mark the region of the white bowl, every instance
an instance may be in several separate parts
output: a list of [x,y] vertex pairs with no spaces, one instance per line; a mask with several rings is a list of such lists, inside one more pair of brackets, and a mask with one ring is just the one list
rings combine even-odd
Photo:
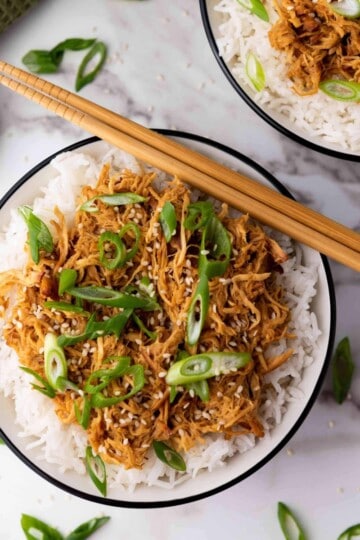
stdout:
[[[246,84],[234,73],[234,69],[236,62],[234,57],[227,61],[221,56],[218,45],[218,41],[221,37],[220,25],[224,22],[223,14],[213,8],[219,3],[219,0],[199,0],[203,24],[210,46],[221,69],[228,80],[239,95],[251,108],[257,114],[270,125],[283,134],[303,145],[320,152],[339,158],[355,161],[360,161],[360,151],[356,150],[352,150],[339,143],[329,140],[332,135],[330,132],[328,141],[324,136],[315,136],[309,133],[302,127],[297,118],[295,122],[291,120],[275,108],[261,105],[256,98],[256,93],[250,83]],[[325,103],[328,98],[324,96]],[[298,100],[306,99],[299,97]],[[233,0],[236,5],[236,0]]]
[[[272,430],[271,436],[258,441],[254,448],[242,454],[236,454],[222,467],[211,472],[203,472],[170,490],[157,487],[144,486],[136,488],[134,492],[122,491],[110,492],[109,497],[105,498],[100,497],[88,477],[69,472],[60,473],[57,466],[36,459],[36,449],[26,449],[30,440],[19,437],[19,429],[15,422],[15,413],[12,401],[0,394],[0,435],[19,458],[38,474],[62,489],[80,497],[108,505],[139,508],[168,506],[186,503],[206,497],[225,489],[253,474],[273,457],[290,439],[305,419],[317,397],[329,363],[334,340],[335,326],[335,299],[332,279],[326,258],[315,251],[303,246],[305,264],[314,263],[319,264],[319,280],[312,308],[316,315],[322,334],[319,341],[319,354],[313,363],[305,369],[301,387],[304,397],[291,403],[281,423]],[[192,135],[167,131],[161,132],[253,178],[273,187],[286,195],[290,195],[280,183],[262,168],[243,155],[218,143]],[[9,222],[10,210],[24,204],[31,204],[35,196],[39,195],[42,187],[46,185],[51,175],[51,156],[34,168],[13,186],[0,203],[0,230]],[[82,151],[97,156],[103,155],[104,143],[93,138],[78,143],[59,152],[71,150]]]

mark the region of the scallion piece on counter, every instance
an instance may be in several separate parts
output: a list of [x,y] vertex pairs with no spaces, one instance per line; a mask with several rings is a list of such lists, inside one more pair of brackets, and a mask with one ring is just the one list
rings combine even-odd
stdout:
[[344,80],[333,79],[329,79],[319,83],[319,89],[323,92],[330,97],[340,101],[356,102],[360,102],[360,83]]
[[165,380],[170,385],[181,385],[196,382],[222,374],[226,374],[239,369],[245,366],[251,361],[251,357],[249,353],[245,352],[238,353],[234,352],[211,352],[207,353],[202,353],[185,358],[176,362],[172,365],[167,373]]
[[352,378],[355,366],[352,357],[350,342],[348,337],[344,337],[338,344],[334,353],[332,371],[332,380],[333,394],[337,403],[341,404],[346,398],[349,392],[351,386]]
[[64,540],[63,535],[56,529],[48,525],[44,522],[32,516],[26,514],[22,514],[21,521],[21,526],[23,531],[25,535],[28,540]]
[[5,445],[5,441],[1,438],[0,439],[0,445]]
[[84,396],[83,401],[82,410],[80,411],[79,407],[76,401],[74,401],[74,410],[75,416],[79,424],[80,425],[86,430],[89,426],[91,410],[92,406],[91,400],[88,396]]
[[209,279],[223,275],[228,267],[231,254],[231,244],[229,235],[226,229],[219,219],[214,215],[209,221],[202,234],[199,259],[199,276],[205,275]]
[[136,394],[142,389],[145,384],[145,379],[144,368],[141,364],[137,364],[129,367],[122,376],[130,375],[132,378],[132,389],[128,393],[121,396],[107,397],[100,392],[93,394],[92,401],[93,406],[98,408],[109,407],[117,404],[131,397]]
[[91,446],[87,446],[85,456],[85,466],[88,474],[90,478],[101,494],[105,497],[107,492],[107,481],[105,465],[103,461],[99,455],[94,455]]
[[360,0],[339,0],[341,1],[330,2],[329,5],[330,8],[337,13],[348,19],[355,19],[360,17]]
[[238,3],[247,9],[252,13],[258,17],[266,22],[269,22],[269,16],[267,11],[261,0],[238,0]]
[[337,540],[355,540],[355,539],[360,537],[360,523],[347,528],[343,533],[341,533]]
[[[107,54],[107,47],[103,42],[99,41],[94,44],[90,50],[85,56],[82,61],[79,67],[76,78],[75,88],[78,93],[81,89],[85,86],[93,81],[96,77],[100,71],[102,67],[105,62]],[[91,64],[94,57],[98,58],[96,65],[89,72],[88,69]]]
[[186,340],[189,345],[195,345],[198,341],[206,319],[208,311],[210,294],[209,296],[209,287],[207,275],[202,275],[193,296],[187,313],[186,334]]
[[175,208],[173,204],[169,201],[166,201],[164,204],[162,209],[159,215],[159,221],[161,225],[166,241],[169,242],[176,231],[177,223]]
[[99,209],[94,202],[100,201],[107,205],[112,206],[120,206],[130,204],[140,203],[146,201],[146,198],[142,196],[132,192],[121,192],[119,193],[95,196],[85,202],[80,206],[80,210],[95,213],[99,211]]
[[33,213],[32,209],[28,206],[24,205],[24,206],[19,207],[18,211],[24,220],[28,228],[30,253],[33,261],[38,264],[40,257],[40,250],[43,250],[47,253],[52,253],[53,249],[53,240],[50,232],[46,224]]
[[68,535],[66,536],[65,540],[85,540],[97,530],[104,525],[111,519],[107,516],[102,516],[104,517],[94,518],[81,524]]
[[77,271],[74,269],[64,268],[66,269],[62,269],[59,275],[58,292],[60,296],[64,294],[67,290],[68,289],[74,287],[76,283],[77,277]]
[[23,56],[22,61],[31,72],[40,74],[51,73],[55,73],[58,69],[66,50],[76,51],[88,48],[97,40],[94,39],[70,38],[63,41],[50,50],[31,50]]
[[282,531],[286,540],[307,540],[304,532],[298,521],[288,506],[281,502],[278,502],[278,520]]
[[21,369],[25,372],[33,376],[36,380],[40,382],[43,386],[35,385],[37,384],[32,383],[32,387],[40,392],[50,398],[54,398],[56,394],[55,390],[54,389],[45,378],[41,377],[37,372],[29,368],[24,366],[20,366]]
[[52,333],[46,333],[44,341],[44,367],[47,380],[52,387],[56,390],[60,389],[59,387],[58,378],[61,377],[67,379],[67,363],[63,349],[58,344],[56,335]]
[[204,228],[207,224],[210,219],[214,214],[214,210],[212,204],[207,201],[197,201],[188,205],[187,210],[187,214],[184,220],[184,225],[185,229],[192,231],[198,230]]
[[153,446],[156,456],[163,462],[167,465],[176,470],[182,472],[186,472],[186,465],[184,460],[181,455],[168,445],[161,441],[153,441]]
[[246,59],[245,67],[245,71],[247,76],[256,90],[259,92],[265,88],[265,73],[262,65],[253,52],[249,52]]

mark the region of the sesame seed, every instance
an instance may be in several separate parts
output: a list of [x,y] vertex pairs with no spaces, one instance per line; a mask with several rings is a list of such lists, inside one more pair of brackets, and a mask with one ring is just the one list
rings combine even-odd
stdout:
[[158,377],[160,378],[164,378],[166,376],[167,372],[163,371],[161,372],[159,372]]
[[130,443],[129,442],[128,438],[125,438],[123,441],[123,445],[126,446]]

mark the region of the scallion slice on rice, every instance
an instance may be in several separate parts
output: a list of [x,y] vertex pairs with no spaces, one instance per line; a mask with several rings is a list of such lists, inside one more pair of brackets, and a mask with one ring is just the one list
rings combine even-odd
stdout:
[[87,446],[85,456],[85,464],[86,470],[90,478],[101,494],[105,497],[107,492],[107,479],[105,465],[102,459],[99,455],[94,455],[91,446]]
[[245,69],[247,77],[248,77],[254,87],[258,92],[262,91],[265,87],[265,73],[262,65],[253,52],[249,52],[246,59]]
[[181,455],[168,445],[161,441],[153,441],[153,446],[156,456],[163,462],[167,465],[176,470],[182,472],[186,472],[186,465],[184,460]]
[[258,17],[266,22],[270,21],[269,20],[268,12],[263,4],[260,0],[237,0],[239,4],[246,8],[247,9],[252,13]]
[[360,84],[352,81],[339,80],[335,79],[331,79],[320,82],[319,87],[320,90],[330,97],[340,101],[359,102],[360,100]]

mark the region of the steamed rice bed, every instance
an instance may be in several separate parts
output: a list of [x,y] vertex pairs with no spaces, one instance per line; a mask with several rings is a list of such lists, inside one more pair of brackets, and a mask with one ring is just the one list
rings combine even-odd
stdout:
[[[289,403],[302,396],[299,386],[304,368],[311,363],[316,351],[319,332],[315,317],[309,307],[316,290],[317,268],[302,267],[301,263],[302,253],[300,248],[283,235],[272,233],[283,249],[294,255],[283,265],[284,273],[279,275],[279,280],[285,291],[285,299],[292,312],[292,319],[289,330],[297,336],[290,344],[285,340],[272,347],[272,355],[280,354],[290,346],[295,350],[291,360],[267,376],[268,383],[261,398],[260,416],[265,432],[269,433],[274,426],[280,423]],[[51,400],[32,390],[29,377],[19,370],[16,354],[2,341],[2,360],[0,364],[0,387],[7,397],[14,400],[17,422],[20,427],[20,436],[29,437],[29,447],[37,447],[38,458],[58,465],[62,471],[73,470],[84,474],[83,459],[87,442],[86,432],[76,425],[62,425],[55,414]],[[69,153],[58,156],[52,163],[55,175],[44,191],[44,195],[35,200],[33,206],[34,212],[48,223],[53,216],[52,211],[56,203],[70,224],[76,207],[76,200],[82,186],[86,184],[94,185],[103,163],[110,162],[114,170],[121,170],[125,167],[137,172],[142,166],[129,156],[118,151],[110,150],[101,161],[84,154]],[[240,436],[227,440],[217,435],[209,435],[203,445],[194,446],[185,456],[187,467],[187,475],[180,476],[159,461],[150,452],[148,461],[141,470],[126,470],[118,465],[107,465],[109,487],[123,486],[132,489],[139,483],[169,487],[194,475],[201,469],[211,470],[222,465],[234,453],[247,451],[257,443],[253,435]],[[3,257],[0,270],[4,271],[15,267],[22,268],[27,261],[23,248],[28,231],[14,209],[10,225],[2,237]],[[168,180],[163,173],[159,173],[160,182]]]
[[[290,124],[296,133],[305,137],[314,138],[320,142],[336,145],[345,150],[360,154],[360,132],[358,128],[360,121],[360,104],[355,102],[343,102],[335,100],[320,92],[310,96],[298,96],[292,89],[292,83],[287,76],[286,54],[278,51],[271,47],[269,40],[268,33],[278,17],[272,0],[267,0],[263,2],[268,12],[270,21],[265,22],[240,5],[236,0],[222,0],[214,5],[214,9],[221,17],[216,41],[220,55],[229,66],[231,72],[240,85],[244,87],[256,104],[286,126]],[[265,73],[266,85],[263,91],[255,92],[245,72],[246,59],[249,53],[253,53],[261,63]]]

